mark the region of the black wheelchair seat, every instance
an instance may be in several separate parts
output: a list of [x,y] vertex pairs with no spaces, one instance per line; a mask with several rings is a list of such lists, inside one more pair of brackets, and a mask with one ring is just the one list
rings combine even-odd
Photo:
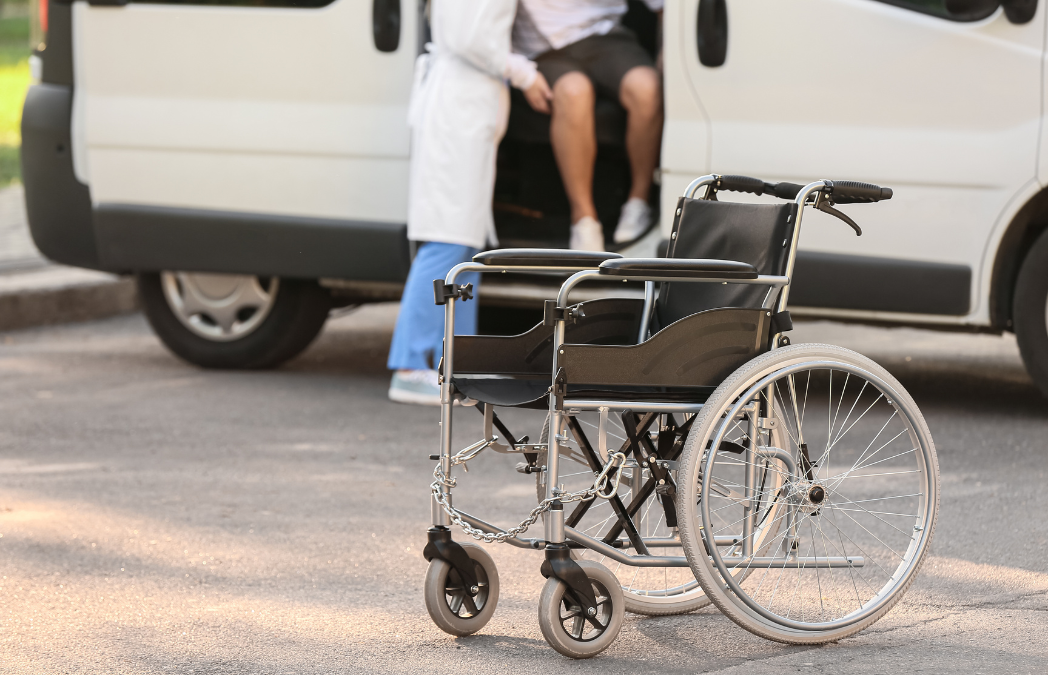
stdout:
[[[558,362],[570,397],[616,400],[702,402],[731,372],[771,347],[774,289],[760,285],[691,283],[670,280],[662,283],[654,306],[651,337],[640,336],[645,303],[639,299],[610,298],[579,303],[577,316],[566,324],[564,343]],[[652,269],[663,266],[667,278],[717,278],[747,280],[762,275],[784,275],[795,221],[795,204],[744,204],[682,198],[678,203],[668,256],[680,263],[646,259],[618,260],[611,256],[601,267],[602,276],[652,275]],[[495,406],[546,407],[551,384],[553,327],[541,324],[518,336],[456,336],[453,383],[458,393]],[[509,251],[477,254],[475,261],[491,265],[528,263]],[[528,251],[527,260],[535,260],[540,251]]]

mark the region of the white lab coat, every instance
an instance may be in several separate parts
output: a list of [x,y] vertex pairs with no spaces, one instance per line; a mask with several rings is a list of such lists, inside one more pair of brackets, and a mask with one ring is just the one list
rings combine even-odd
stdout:
[[412,132],[412,149],[408,201],[408,236],[411,240],[461,244],[480,249],[496,244],[492,208],[497,144],[504,132],[508,116],[508,91],[503,79],[510,56],[510,36],[517,0],[433,0],[431,7],[432,44],[429,52],[418,57],[409,115]]

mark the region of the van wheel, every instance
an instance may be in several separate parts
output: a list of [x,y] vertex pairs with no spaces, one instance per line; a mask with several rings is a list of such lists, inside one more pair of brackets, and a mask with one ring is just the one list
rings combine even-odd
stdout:
[[232,369],[256,369],[273,367],[295,356],[307,347],[320,331],[331,307],[330,294],[313,281],[295,280],[243,275],[163,272],[138,274],[139,297],[146,315],[155,333],[172,352],[190,363],[207,368]]
[[1048,231],[1041,234],[1029,251],[1020,269],[1016,285],[1012,310],[1014,328],[1021,354],[1028,371],[1044,395],[1048,397],[1048,273]]

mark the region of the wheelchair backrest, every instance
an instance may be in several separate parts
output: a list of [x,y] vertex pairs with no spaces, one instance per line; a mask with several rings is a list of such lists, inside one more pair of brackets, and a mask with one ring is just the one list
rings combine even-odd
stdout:
[[[723,202],[701,199],[689,199],[681,197],[677,205],[672,236],[667,254],[671,258],[702,258],[740,261],[753,265],[760,275],[785,275],[790,245],[796,220],[796,206],[793,202],[778,204],[754,204]],[[761,308],[769,291],[767,286],[731,284],[726,285],[678,282],[662,284],[655,310],[658,326],[665,327],[678,320],[704,310],[726,307]]]

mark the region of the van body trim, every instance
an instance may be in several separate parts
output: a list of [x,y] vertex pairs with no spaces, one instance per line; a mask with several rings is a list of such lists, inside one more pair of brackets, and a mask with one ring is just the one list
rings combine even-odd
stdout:
[[820,252],[799,251],[791,286],[790,305],[795,306],[880,312],[959,316],[966,316],[970,310],[972,271],[967,265],[836,254]]
[[102,203],[94,207],[93,218],[101,267],[119,273],[169,270],[274,276],[310,279],[325,277],[400,282],[406,279],[410,258],[405,224],[276,215],[128,204]]

